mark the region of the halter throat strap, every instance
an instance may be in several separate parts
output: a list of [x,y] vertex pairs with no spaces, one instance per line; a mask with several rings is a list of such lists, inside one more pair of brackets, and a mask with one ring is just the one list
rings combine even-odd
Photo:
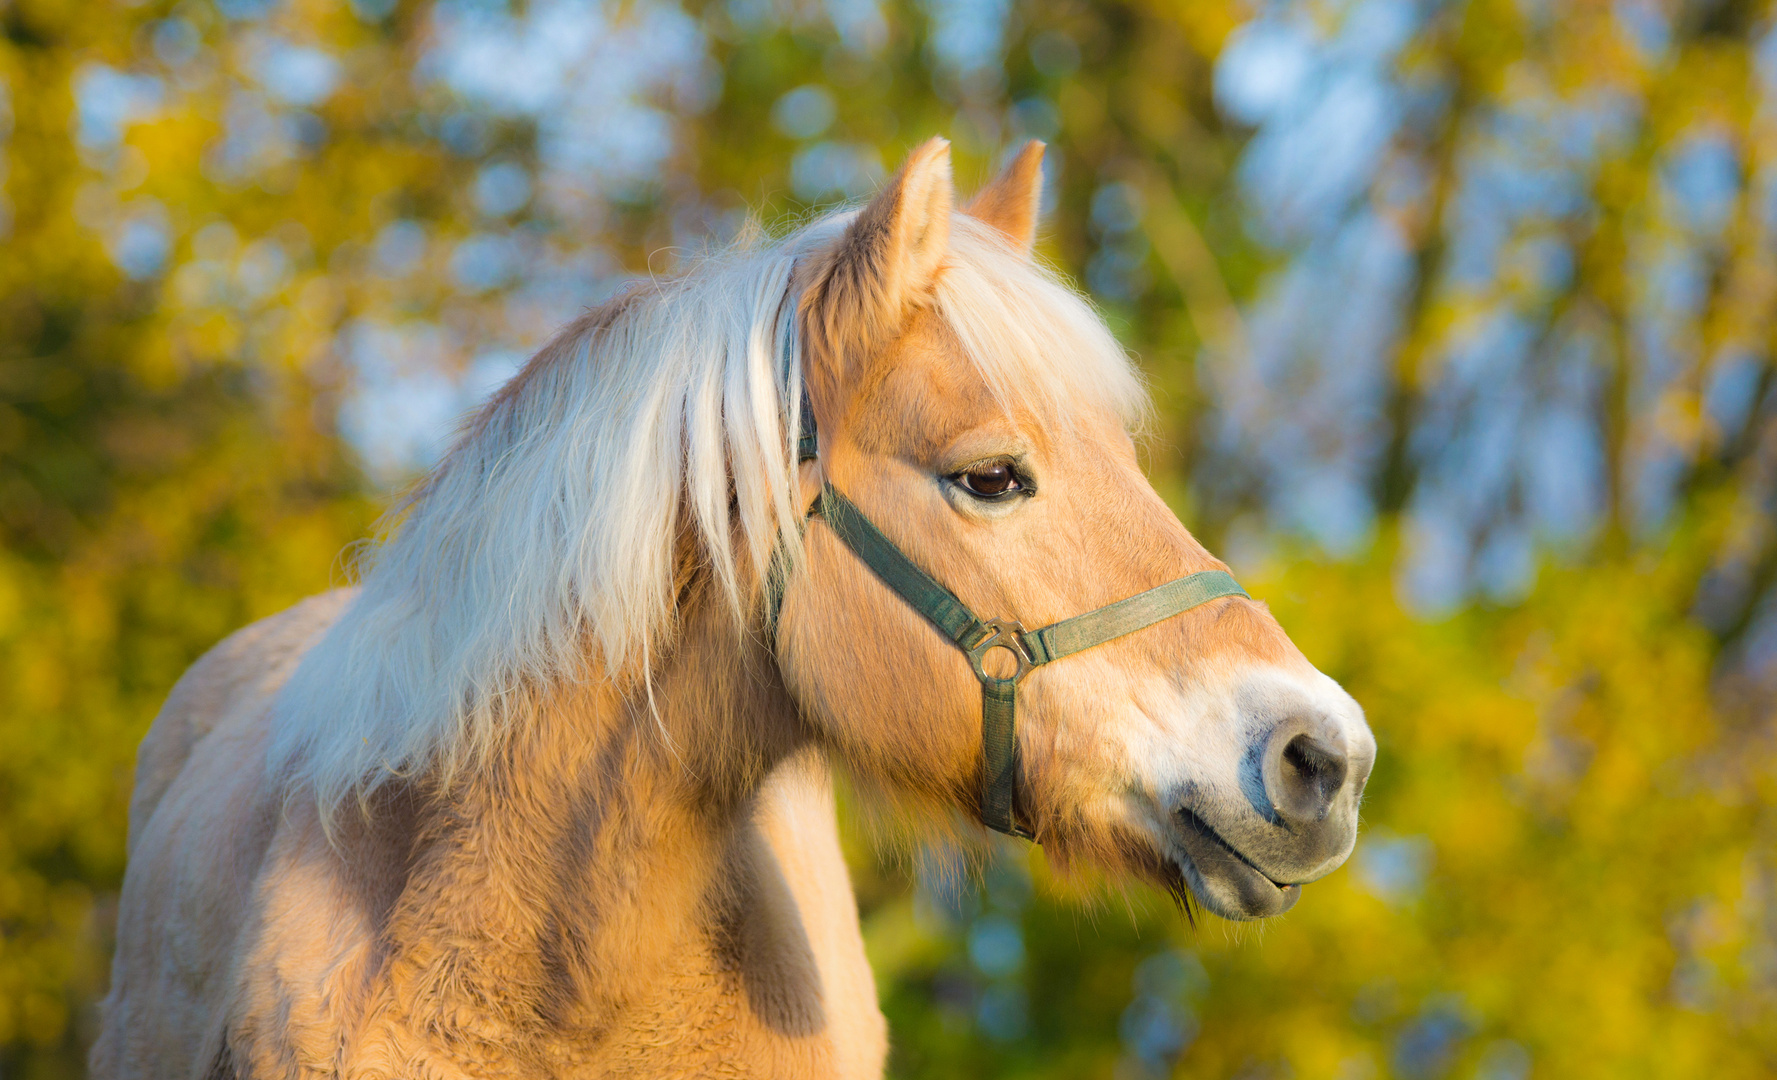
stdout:
[[[1020,764],[1016,736],[1016,687],[1034,668],[1144,629],[1219,598],[1248,595],[1228,572],[1217,570],[1199,572],[1034,631],[1026,631],[1016,620],[980,618],[937,580],[914,563],[860,509],[829,483],[824,486],[815,512],[878,578],[965,654],[983,690],[982,733],[985,760],[980,815],[983,824],[997,831],[1033,840],[1036,836],[1017,820],[1015,805]],[[1006,677],[991,675],[984,666],[988,652],[1003,648],[1017,667]]]

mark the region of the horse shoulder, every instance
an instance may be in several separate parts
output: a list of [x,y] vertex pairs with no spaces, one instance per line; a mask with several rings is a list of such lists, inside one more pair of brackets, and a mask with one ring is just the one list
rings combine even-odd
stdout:
[[205,1075],[224,1055],[221,1020],[228,1012],[242,934],[259,905],[255,881],[282,820],[283,791],[265,781],[263,760],[273,696],[307,649],[344,607],[350,594],[331,592],[239,631],[204,655],[180,680],[141,745],[131,809],[130,858],[120,901],[117,946],[100,1036],[92,1053],[92,1074],[98,1077]]
[[[865,953],[855,898],[840,845],[830,773],[824,761],[803,754],[777,769],[762,788],[755,823],[787,890],[760,890],[755,919],[780,925],[798,921],[818,973],[826,1033],[832,1044],[834,1075],[844,1077],[881,1077],[887,1050],[887,1026],[878,1004],[874,978]],[[773,911],[773,907],[791,904],[795,911]]]
[[135,783],[129,813],[128,851],[133,855],[139,836],[198,743],[229,718],[250,718],[284,684],[302,657],[357,595],[354,589],[340,589],[311,597],[280,613],[250,624],[218,643],[195,662],[176,683],[138,748]]

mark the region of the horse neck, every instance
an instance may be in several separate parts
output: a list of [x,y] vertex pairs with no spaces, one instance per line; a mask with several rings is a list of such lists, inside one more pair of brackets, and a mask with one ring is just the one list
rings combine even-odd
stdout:
[[[596,1028],[673,974],[665,968],[688,963],[686,943],[709,937],[725,903],[721,865],[765,775],[806,741],[768,653],[736,633],[717,603],[688,603],[677,648],[657,666],[651,687],[563,686],[551,689],[483,772],[433,803],[433,819],[421,826],[413,883],[391,929],[410,955],[438,957],[430,966],[471,964],[485,973],[497,1000],[534,997],[529,1006],[570,1026]],[[438,986],[441,971],[418,970],[418,985]]]

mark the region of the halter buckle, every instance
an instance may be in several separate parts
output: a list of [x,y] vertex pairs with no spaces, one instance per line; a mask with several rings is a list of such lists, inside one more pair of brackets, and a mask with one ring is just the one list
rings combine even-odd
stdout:
[[[995,618],[982,621],[980,625],[983,635],[975,644],[965,650],[969,662],[978,679],[984,683],[1018,682],[1036,666],[1024,641],[1026,631],[1017,620]],[[985,655],[995,648],[1006,649],[1014,658],[1018,667],[1012,675],[1004,678],[986,673],[983,664]]]

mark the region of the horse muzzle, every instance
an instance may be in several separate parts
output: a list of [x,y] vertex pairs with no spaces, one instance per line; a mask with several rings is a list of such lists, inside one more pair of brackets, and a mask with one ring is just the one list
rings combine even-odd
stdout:
[[1303,709],[1270,724],[1249,743],[1240,772],[1238,797],[1191,785],[1166,816],[1170,847],[1194,895],[1211,911],[1236,921],[1264,918],[1285,912],[1299,899],[1304,885],[1327,875],[1342,865],[1355,846],[1360,799],[1375,759],[1375,742],[1362,720],[1333,711]]

